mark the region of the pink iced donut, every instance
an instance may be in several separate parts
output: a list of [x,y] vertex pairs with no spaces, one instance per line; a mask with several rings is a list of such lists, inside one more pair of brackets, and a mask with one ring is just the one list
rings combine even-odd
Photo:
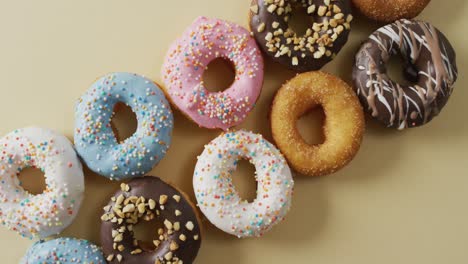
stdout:
[[[254,39],[246,29],[236,24],[218,19],[212,19],[204,17],[199,17],[194,22],[185,32],[182,36],[173,43],[167,54],[162,72],[163,79],[166,86],[165,90],[172,103],[176,106],[187,116],[200,126],[212,129],[219,128],[226,130],[242,122],[253,108],[262,88],[264,69],[261,53]],[[205,88],[202,76],[209,63],[218,57],[231,61],[235,67],[236,75],[235,80],[231,87],[222,92],[210,92]]]

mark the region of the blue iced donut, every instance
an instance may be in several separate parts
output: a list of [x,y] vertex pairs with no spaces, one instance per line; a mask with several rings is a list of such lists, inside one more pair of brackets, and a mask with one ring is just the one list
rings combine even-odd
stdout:
[[80,240],[72,238],[59,238],[53,240],[36,242],[27,252],[20,262],[20,264],[53,264],[57,263],[64,264],[90,263],[97,264],[103,264],[107,263],[100,249],[95,245],[85,240]]
[[[173,126],[173,116],[169,104],[160,88],[152,81],[136,74],[128,73],[113,73],[105,76],[96,81],[80,99],[76,107],[75,122],[75,140],[76,150],[88,167],[95,172],[113,180],[120,180],[140,176],[150,171],[164,156],[171,142],[171,137]],[[136,115],[138,124],[135,134],[119,144],[111,127],[111,119],[114,113],[114,107],[119,102],[124,103],[130,107]]]

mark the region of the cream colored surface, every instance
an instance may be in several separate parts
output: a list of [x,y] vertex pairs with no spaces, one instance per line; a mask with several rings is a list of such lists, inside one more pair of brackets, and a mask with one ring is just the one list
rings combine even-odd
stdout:
[[[432,22],[448,36],[457,51],[460,76],[454,95],[439,117],[426,127],[401,132],[385,129],[370,121],[362,147],[357,157],[347,168],[333,175],[319,178],[297,177],[293,207],[285,222],[277,226],[263,238],[240,240],[216,230],[207,223],[204,241],[196,263],[254,263],[263,264],[278,263],[369,264],[420,263],[429,264],[452,263],[468,263],[468,127],[466,119],[468,97],[466,71],[468,56],[466,29],[468,22],[468,2],[461,0],[433,0],[421,18]],[[5,134],[16,128],[32,125],[54,128],[72,138],[75,102],[96,78],[111,71],[129,71],[142,74],[159,81],[161,64],[169,44],[199,15],[223,18],[247,26],[248,0],[148,1],[111,0],[87,1],[22,1],[0,0],[0,76],[0,135]],[[176,111],[173,144],[166,158],[152,172],[177,185],[192,195],[191,179],[197,155],[202,151],[204,145],[220,133],[198,128]],[[99,217],[101,209],[118,185],[86,171],[86,198],[77,220],[63,235],[84,238],[99,243]],[[267,116],[274,93],[281,84],[294,75],[267,61],[265,84],[258,105],[242,127],[261,133],[271,140]],[[351,40],[334,62],[326,66],[324,70],[334,73],[349,81],[354,52],[361,41],[379,26],[361,17],[354,24]],[[0,263],[16,263],[32,243],[1,227],[0,232]],[[249,175],[242,175],[241,184],[246,185]],[[312,127],[307,131],[318,131]]]

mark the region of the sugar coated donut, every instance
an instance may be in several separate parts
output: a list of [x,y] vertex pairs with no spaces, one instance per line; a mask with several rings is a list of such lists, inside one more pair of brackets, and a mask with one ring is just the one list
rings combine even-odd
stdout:
[[[313,176],[319,176],[332,173],[342,168],[353,159],[360,147],[364,131],[365,124],[363,111],[358,99],[352,88],[339,78],[323,72],[311,72],[298,75],[280,88],[273,101],[270,118],[273,137],[277,145],[291,165],[296,171],[304,175]],[[296,125],[297,120],[303,115],[312,109],[318,106],[322,107],[326,117],[323,128],[325,140],[321,145],[310,145],[301,137]]]
[[[355,89],[366,111],[379,121],[389,127],[402,129],[420,126],[429,122],[440,113],[452,93],[458,75],[455,52],[447,38],[431,24],[422,21],[400,20],[379,29],[370,36],[357,53],[353,70],[353,77]],[[404,61],[405,76],[410,84],[401,84],[394,81],[387,75],[386,65],[390,57],[400,54]]]
[[[167,54],[162,71],[162,75],[166,85],[165,89],[170,99],[180,110],[184,114],[200,126],[212,129],[219,128],[225,130],[242,122],[254,106],[262,88],[264,71],[263,61],[260,50],[248,31],[240,26],[223,20],[199,17],[194,22],[185,32],[182,36],[173,43]],[[211,92],[206,89],[203,79],[203,74],[209,63],[218,58],[222,58],[231,62],[235,67],[235,80],[231,87],[222,92]]]
[[[96,81],[91,87],[80,99],[76,107],[75,122],[75,140],[76,150],[89,168],[99,174],[114,180],[120,180],[133,177],[140,176],[149,171],[163,158],[171,142],[171,137],[173,126],[173,116],[169,104],[160,88],[152,81],[136,74],[128,73],[113,73],[105,76]],[[111,127],[111,119],[114,113],[114,106],[120,102],[130,106],[136,115],[138,123],[136,133],[119,144]]]
[[[351,8],[348,0],[253,0],[250,9],[250,27],[255,38],[266,55],[275,61],[295,71],[302,72],[320,69],[334,58],[348,40],[348,36],[351,28],[350,24],[353,18],[351,14]],[[307,30],[304,35],[298,34],[289,24],[291,17],[295,15],[297,6],[305,9],[308,15],[314,19],[314,23]]]
[[54,240],[44,241],[40,241],[34,244],[20,262],[20,264],[76,264],[80,263],[87,264],[107,264],[100,249],[95,245],[88,241],[71,238],[59,238]]
[[[147,176],[133,179],[127,184],[122,182],[120,190],[116,192],[109,203],[104,208],[101,227],[101,240],[104,252],[109,263],[148,264],[191,264],[196,257],[201,244],[200,223],[195,207],[183,193],[156,177]],[[163,227],[150,232],[156,236],[150,245],[143,241],[137,240],[134,236],[133,227],[142,221],[160,221]]]
[[[280,152],[270,143],[260,135],[244,131],[224,133],[209,143],[199,157],[195,169],[193,183],[198,206],[211,223],[225,232],[240,237],[246,237],[261,236],[275,225],[284,219],[291,205],[294,184],[289,167]],[[256,167],[257,195],[256,199],[251,203],[241,199],[232,182],[232,174],[235,170],[240,159],[246,159]]]
[[[60,233],[64,229],[69,226],[76,216],[82,201],[84,190],[84,177],[82,167],[70,141],[65,137],[49,129],[31,127],[19,129],[12,132],[0,139],[0,220],[3,225],[25,237],[32,238],[43,238]],[[17,175],[24,169],[29,167],[41,169],[44,173],[46,188],[41,194],[34,195],[23,189]]]
[[354,5],[362,14],[371,19],[382,22],[392,22],[404,18],[410,19],[415,17],[419,15],[429,3],[431,0],[391,0],[393,1],[385,0],[352,0]]

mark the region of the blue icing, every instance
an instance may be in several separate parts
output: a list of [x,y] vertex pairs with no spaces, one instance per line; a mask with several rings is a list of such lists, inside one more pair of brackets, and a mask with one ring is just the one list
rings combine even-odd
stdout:
[[[98,79],[80,99],[76,107],[75,120],[75,146],[78,153],[89,168],[99,174],[114,180],[119,180],[141,176],[150,171],[164,157],[171,142],[171,136],[174,122],[172,112],[169,104],[160,88],[152,81],[136,74],[128,73],[113,73]],[[138,125],[136,133],[119,145],[110,125],[114,107],[119,102],[127,104],[137,116]]]
[[45,242],[41,241],[34,244],[28,251],[19,264],[54,264],[58,263],[63,264],[75,264],[79,263],[94,264],[103,264],[107,263],[100,249],[95,245],[85,240],[81,240],[70,238],[59,238]]

